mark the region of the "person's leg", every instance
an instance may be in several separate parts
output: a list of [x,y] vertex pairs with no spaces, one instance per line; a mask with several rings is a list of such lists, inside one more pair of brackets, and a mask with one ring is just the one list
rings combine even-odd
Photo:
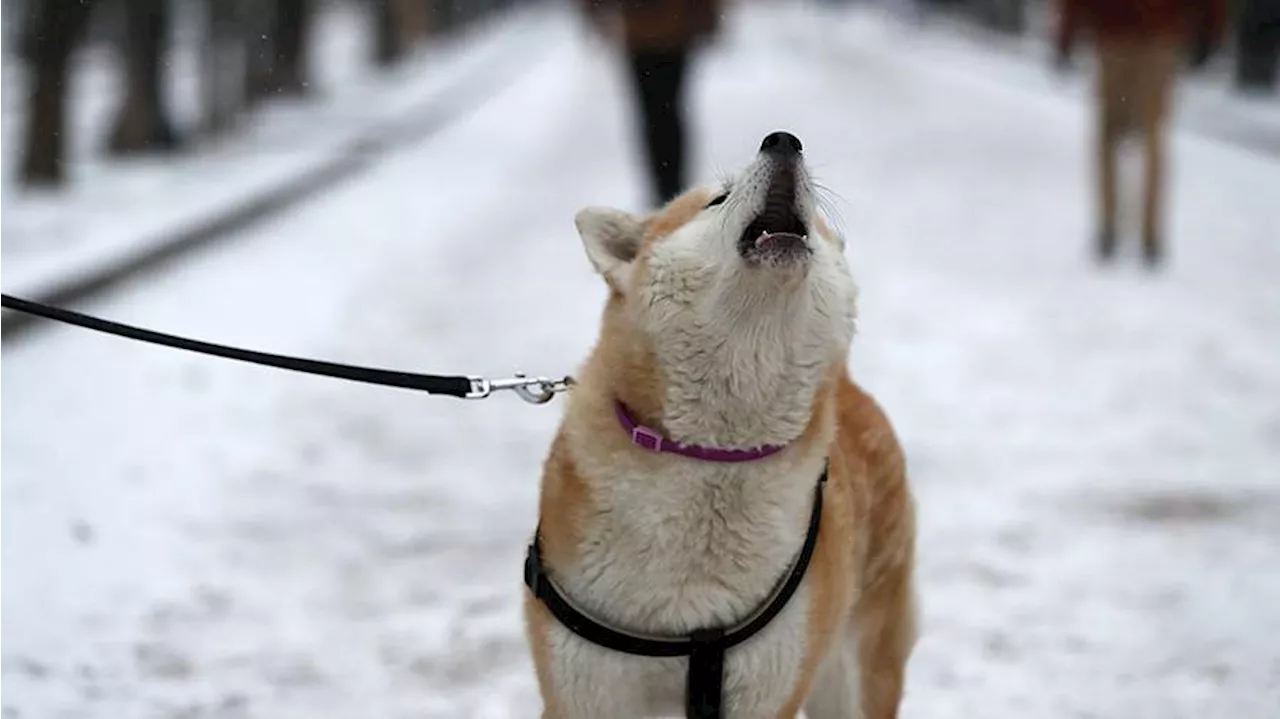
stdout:
[[666,159],[660,177],[660,186],[664,200],[670,200],[686,189],[686,136],[684,88],[690,51],[679,50],[667,53],[666,67],[668,74],[665,79],[662,109],[663,119],[663,155]]
[[1096,227],[1097,252],[1100,259],[1109,260],[1114,256],[1117,244],[1118,183],[1118,147],[1125,133],[1128,114],[1125,77],[1128,65],[1128,49],[1123,43],[1103,42],[1098,48],[1097,111],[1097,199],[1098,217]]
[[1157,265],[1164,256],[1164,235],[1163,218],[1166,171],[1166,131],[1172,88],[1177,71],[1178,45],[1174,37],[1154,40],[1143,51],[1140,68],[1141,125],[1145,155],[1142,224],[1143,256],[1148,265]]
[[630,55],[630,66],[636,90],[637,118],[642,125],[638,130],[642,140],[655,203],[661,204],[678,195],[684,188],[684,170],[683,83],[687,61],[687,51],[664,51],[660,52],[631,50]]

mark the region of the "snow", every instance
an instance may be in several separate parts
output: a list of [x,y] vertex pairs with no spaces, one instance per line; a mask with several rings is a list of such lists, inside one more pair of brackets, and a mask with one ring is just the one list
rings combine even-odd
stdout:
[[[852,372],[886,406],[903,439],[920,508],[921,639],[912,663],[904,717],[1272,717],[1280,699],[1280,292],[1278,160],[1186,125],[1174,135],[1169,268],[1148,276],[1131,255],[1104,271],[1088,259],[1088,114],[1070,84],[1005,82],[986,52],[933,42],[877,15],[747,5],[700,65],[693,87],[699,177],[743,164],[768,130],[793,130],[840,211],[862,299]],[[537,717],[540,708],[519,622],[521,552],[534,523],[539,466],[560,415],[556,404],[530,408],[511,395],[470,403],[243,366],[61,328],[46,328],[4,348],[3,518],[4,710],[14,717]],[[207,248],[87,306],[91,312],[163,330],[274,351],[432,373],[571,372],[593,343],[604,286],[590,271],[571,224],[584,204],[638,206],[642,198],[620,65],[561,16],[541,36],[549,56],[471,116],[292,213],[218,246]]]
[[[361,163],[388,142],[406,142],[451,111],[461,111],[490,85],[512,77],[537,49],[529,42],[545,19],[528,10],[487,20],[458,37],[440,38],[389,72],[380,72],[369,62],[367,12],[349,4],[328,7],[318,23],[312,95],[300,100],[278,99],[239,119],[241,125],[222,139],[204,140],[193,152],[173,158],[146,156],[112,161],[99,153],[114,113],[119,74],[110,52],[98,47],[83,53],[76,66],[70,99],[73,121],[67,186],[58,190],[23,190],[16,181],[25,116],[26,72],[16,60],[5,65],[3,247],[5,291],[22,296],[41,297],[96,276],[174,242],[177,233],[200,227],[247,205],[290,194],[315,179]],[[171,80],[176,120],[182,128],[196,128],[200,117],[198,46],[179,42]]]

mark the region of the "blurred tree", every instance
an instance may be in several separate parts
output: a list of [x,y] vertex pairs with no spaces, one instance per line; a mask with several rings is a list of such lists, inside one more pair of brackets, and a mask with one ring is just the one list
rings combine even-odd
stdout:
[[269,95],[272,82],[271,78],[274,53],[269,34],[274,21],[274,2],[270,0],[259,0],[246,4],[242,25],[245,41],[245,59],[243,88],[244,100],[247,105],[252,105]]
[[242,0],[205,0],[204,8],[208,25],[202,50],[201,67],[204,113],[203,130],[211,135],[221,134],[230,128],[243,100],[243,90],[238,85],[246,77],[241,66],[245,60],[240,28],[244,18]]
[[453,29],[456,19],[456,6],[452,0],[430,0],[432,8],[432,15],[440,30],[447,31]]
[[406,47],[411,47],[427,37],[430,30],[430,22],[432,13],[431,4],[425,0],[397,0],[403,7],[399,13],[402,41]]
[[976,8],[983,24],[998,31],[1021,36],[1026,30],[1027,16],[1025,0],[983,0]]
[[309,39],[314,13],[312,0],[257,0],[251,4],[247,27],[249,36],[245,86],[246,98],[251,103],[276,95],[299,96],[309,92]]
[[438,0],[417,0],[421,6],[422,19],[423,21],[422,34],[424,38],[428,37],[440,31]]
[[377,65],[384,66],[394,63],[400,57],[400,48],[396,40],[393,4],[393,0],[372,0],[374,41],[372,45],[374,53],[373,59]]
[[24,33],[22,52],[30,64],[30,70],[34,75],[29,103],[21,175],[22,182],[27,185],[58,185],[65,179],[63,168],[66,134],[66,97],[69,84],[68,71],[72,53],[87,24],[94,0],[30,0],[28,23]]
[[308,41],[313,11],[312,2],[308,0],[276,0],[275,16],[273,25],[274,57],[273,67],[274,91],[288,95],[304,95],[309,88],[308,57]]
[[373,0],[374,24],[374,62],[380,66],[387,66],[396,62],[404,56],[420,38],[428,32],[430,15],[428,3],[421,0]]
[[1250,91],[1267,91],[1276,89],[1278,71],[1280,67],[1280,0],[1244,0],[1238,4],[1236,30],[1237,52],[1236,56],[1235,81],[1238,88]]
[[171,9],[168,0],[124,0],[125,31],[122,40],[122,52],[125,63],[125,92],[108,144],[108,152],[119,155],[148,151],[170,151],[180,148],[180,139],[168,114],[163,69],[169,67]]

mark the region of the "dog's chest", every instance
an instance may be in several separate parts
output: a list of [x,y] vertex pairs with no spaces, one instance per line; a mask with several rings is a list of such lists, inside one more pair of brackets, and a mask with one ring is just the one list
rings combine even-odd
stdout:
[[634,629],[656,633],[678,633],[736,622],[759,606],[793,562],[807,533],[820,463],[811,478],[765,466],[675,462],[673,470],[661,472],[615,465],[609,488],[610,502],[583,527],[584,536],[589,537],[565,580],[567,588],[614,620]]
[[[727,652],[723,675],[724,717],[732,719],[748,717],[775,717],[795,691],[807,649],[806,630],[808,591],[800,591],[790,601],[784,611],[756,636]],[[683,716],[685,712],[689,660],[685,658],[648,660],[639,675],[643,686],[645,707],[652,716]]]
[[[661,635],[678,635],[709,627],[731,627],[757,610],[790,568],[806,534],[814,484],[803,479],[756,476],[753,468],[694,465],[697,469],[632,477],[615,475],[611,485],[615,506],[588,524],[587,535],[593,538],[563,581],[565,590],[591,611],[624,629]],[[728,716],[754,716],[764,708],[781,706],[793,690],[804,655],[808,592],[803,586],[776,618],[754,638],[728,652],[725,667],[725,699]],[[572,673],[595,675],[608,686],[627,685],[633,706],[642,705],[657,713],[683,714],[688,660],[633,657],[581,646],[582,640],[561,630],[569,656],[580,657]]]
[[[599,717],[684,716],[688,685],[689,658],[655,658],[623,654],[593,644],[557,624],[550,631],[553,673],[559,685],[557,693],[565,703],[566,717]],[[809,646],[807,635],[809,589],[803,585],[777,617],[751,639],[727,651],[722,676],[723,717],[727,719],[752,719],[777,716],[796,690]]]

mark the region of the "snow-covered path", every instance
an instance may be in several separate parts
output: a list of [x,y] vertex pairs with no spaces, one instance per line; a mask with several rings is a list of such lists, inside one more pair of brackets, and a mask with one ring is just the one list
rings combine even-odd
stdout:
[[[837,194],[863,304],[852,368],[889,410],[905,442],[921,510],[922,639],[912,667],[905,717],[1270,717],[1280,703],[1280,269],[1280,162],[1188,134],[1175,138],[1171,267],[1150,277],[1129,263],[1100,272],[1087,261],[1085,111],[1052,81],[1028,86],[912,51],[907,32],[869,16],[824,16],[753,6],[704,61],[694,87],[701,178],[747,161],[765,132],[785,127],[800,136],[821,180]],[[509,396],[473,404],[234,365],[58,327],[4,348],[3,521],[3,705],[11,717],[261,717],[280,718],[537,717],[539,707],[519,623],[521,551],[533,523],[538,467],[559,415],[555,405],[534,409]],[[582,255],[570,218],[585,203],[639,203],[619,69],[564,21],[556,48],[528,76],[461,123],[300,211],[87,307],[89,311],[155,328],[287,353],[438,372],[552,374],[571,370],[592,343],[603,289]]]

